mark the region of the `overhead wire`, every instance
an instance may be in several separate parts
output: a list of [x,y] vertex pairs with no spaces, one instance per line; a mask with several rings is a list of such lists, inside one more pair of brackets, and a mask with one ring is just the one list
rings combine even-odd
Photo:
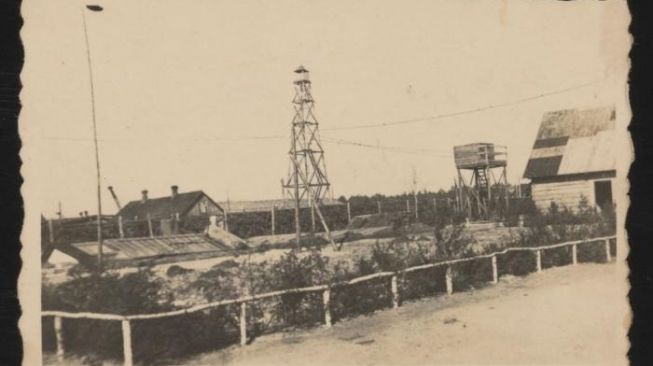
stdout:
[[389,146],[377,144],[368,144],[354,141],[324,137],[323,136],[322,141],[329,143],[341,145],[346,145],[380,150],[407,154],[427,156],[438,157],[450,157],[451,154],[444,153],[440,151],[431,149],[412,149],[403,147],[393,146]]
[[518,99],[512,101],[459,111],[423,117],[401,120],[377,123],[349,126],[345,126],[325,128],[321,129],[324,131],[351,130],[372,128],[387,127],[442,119],[468,114],[471,114],[503,107],[511,106],[553,95],[559,94],[593,85],[603,81],[603,79],[594,81],[540,94]]
[[[321,128],[321,131],[354,130],[358,129],[379,128],[448,118],[468,114],[478,113],[484,111],[515,105],[550,96],[563,93],[596,84],[602,80],[595,81],[581,84],[536,95],[518,99],[512,101],[454,112],[424,117],[371,124],[348,126],[325,128]],[[381,144],[370,144],[361,142],[322,136],[322,140],[328,143],[394,152],[417,155],[440,157],[450,157],[452,153],[445,153],[441,150],[425,149],[417,149],[406,147],[379,145]],[[263,140],[284,139],[288,136],[274,135],[263,135],[259,136],[221,137],[192,138],[188,140],[197,141],[230,141],[235,142],[251,140]],[[44,137],[44,139],[52,140],[73,141],[83,141],[90,140],[89,138],[49,137]],[[120,141],[132,141],[127,139],[100,139],[99,141],[105,142]]]

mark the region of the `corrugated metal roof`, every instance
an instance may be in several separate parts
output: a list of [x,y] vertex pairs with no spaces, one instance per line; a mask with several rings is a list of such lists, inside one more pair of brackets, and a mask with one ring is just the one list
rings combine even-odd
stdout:
[[[132,238],[118,239],[109,239],[103,242],[103,254],[108,257],[114,259],[140,259],[152,257],[168,256],[185,254],[211,252],[219,252],[230,251],[232,249],[216,240],[212,239],[205,234],[184,234],[169,236]],[[86,242],[84,243],[75,243],[71,245],[81,251],[86,255],[91,257],[97,255],[97,242]]]
[[[266,212],[271,211],[273,206],[278,210],[290,209],[294,209],[295,205],[295,201],[288,199],[278,199],[276,200],[241,201],[219,202],[220,206],[233,213],[242,212]],[[343,203],[337,200],[324,198],[321,204],[326,206],[343,205]],[[302,201],[301,207],[308,207],[307,201]]]
[[565,110],[546,113],[543,118],[531,155],[524,173],[524,178],[537,178],[615,170],[616,164],[614,147],[615,129],[615,107],[605,107],[585,110]]

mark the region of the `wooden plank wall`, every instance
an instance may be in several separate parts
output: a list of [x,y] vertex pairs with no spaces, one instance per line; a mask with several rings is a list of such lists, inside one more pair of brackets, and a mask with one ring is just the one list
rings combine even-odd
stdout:
[[583,194],[588,199],[588,203],[592,206],[595,204],[594,185],[595,180],[578,180],[576,181],[557,182],[547,183],[534,183],[531,187],[533,200],[538,208],[545,213],[548,210],[552,201],[556,202],[560,206],[565,206],[575,211]]

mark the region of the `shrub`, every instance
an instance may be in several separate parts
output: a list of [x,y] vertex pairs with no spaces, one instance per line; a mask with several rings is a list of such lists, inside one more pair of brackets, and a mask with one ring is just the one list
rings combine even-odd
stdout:
[[401,301],[423,298],[423,297],[432,296],[437,293],[442,293],[446,292],[445,275],[446,267],[442,266],[406,273],[399,278],[399,283],[400,297]]
[[579,244],[577,250],[577,256],[578,262],[596,262],[598,263],[605,262],[607,258],[605,251],[605,247],[602,241],[591,241]]
[[352,285],[334,288],[332,292],[331,307],[332,305],[332,315],[335,321],[343,318],[357,316],[355,315],[369,314],[377,310],[389,307],[391,304],[391,297],[389,289],[389,283],[387,278],[381,278]]
[[[46,284],[42,287],[42,299],[43,307],[47,309],[77,312],[86,311],[102,313],[126,314],[158,312],[172,309],[169,302],[160,295],[163,289],[161,282],[153,278],[149,270],[138,270],[140,271],[119,276],[115,274],[89,274],[80,272],[70,281],[57,286]],[[122,346],[120,324],[116,322],[82,319],[66,319],[63,324],[65,346],[71,353],[84,355],[89,354],[96,354],[103,358],[119,358],[122,353]],[[54,348],[54,339],[50,338],[51,332],[44,332],[44,348],[49,349]],[[159,339],[154,334],[150,334],[150,339]],[[159,346],[146,347],[151,351]]]
[[[329,273],[327,268],[328,262],[328,258],[322,256],[320,251],[316,250],[312,250],[309,255],[300,258],[296,251],[291,251],[270,266],[271,287],[275,289],[284,289],[299,288],[328,282],[329,278]],[[281,306],[279,314],[282,319],[289,324],[294,325],[305,322],[308,317],[310,320],[310,313],[314,311],[315,306],[321,304],[320,298],[316,300],[312,294],[302,293],[295,294],[286,294],[281,296]]]
[[552,267],[561,266],[567,265],[572,263],[572,248],[573,247],[569,246],[562,247],[544,250],[541,253],[541,260],[542,268],[544,269]]
[[535,256],[531,251],[510,251],[505,254],[497,256],[497,263],[499,276],[509,275],[522,276],[534,271],[536,267]]
[[492,274],[491,259],[487,258],[473,260],[460,263],[458,263],[452,266],[453,278],[453,288],[457,291],[479,288],[486,286],[492,278]]
[[[81,273],[68,282],[56,286],[47,284],[43,286],[42,302],[45,309],[77,312],[91,312],[121,314],[157,313],[173,309],[170,293],[166,293],[161,281],[155,278],[148,269],[144,269],[137,272],[121,275],[105,273],[101,275]],[[234,321],[236,312],[229,307],[222,307],[208,311],[166,318],[132,322],[133,353],[135,361],[147,364],[165,363],[178,357],[228,344],[237,339],[237,328]],[[80,355],[91,355],[91,359],[122,359],[122,338],[120,322],[83,319],[65,319],[63,322],[64,346],[69,353]],[[51,320],[43,321],[43,349],[48,350],[54,349],[54,337]],[[211,284],[213,289],[216,284],[222,285],[222,291],[216,291],[211,294],[220,293],[220,297],[229,295],[222,280]],[[202,277],[202,281],[209,282],[214,273]]]
[[177,265],[171,265],[166,272],[167,277],[174,277],[188,273],[193,272],[193,270],[184,268]]

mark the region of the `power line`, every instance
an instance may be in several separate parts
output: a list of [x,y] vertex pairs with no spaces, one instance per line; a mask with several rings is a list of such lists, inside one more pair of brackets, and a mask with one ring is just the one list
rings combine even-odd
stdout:
[[[188,141],[197,142],[201,141],[208,142],[225,141],[237,142],[249,140],[266,140],[287,139],[287,136],[279,136],[271,135],[269,136],[259,136],[241,137],[237,137],[229,138],[231,137],[222,138],[216,137],[194,138],[181,139],[177,138],[173,139],[175,141],[187,140]],[[51,136],[49,137],[40,137],[44,140],[65,141],[92,141],[92,138],[82,137],[71,137]],[[98,139],[98,141],[103,142],[136,142],[141,139]]]
[[437,150],[427,149],[412,149],[404,147],[381,145],[376,144],[376,145],[369,144],[353,141],[338,139],[327,138],[323,138],[324,142],[331,143],[342,145],[347,145],[366,148],[407,154],[427,156],[435,157],[450,158],[452,154],[443,153]]
[[[341,145],[345,145],[386,151],[407,154],[436,157],[444,157],[448,158],[452,155],[436,150],[430,149],[412,149],[404,147],[381,145],[373,145],[354,141],[339,139],[328,138],[323,137],[322,140],[327,143]],[[209,142],[218,141],[231,141],[236,142],[248,140],[258,140],[287,139],[287,136],[258,136],[254,137],[232,138],[221,138],[187,139],[190,141],[205,141]],[[44,137],[41,139],[63,141],[82,141],[87,142],[92,140],[90,138],[56,137]],[[134,142],[137,140],[131,139],[99,139],[100,142]]]
[[566,92],[582,88],[599,83],[604,80],[603,79],[586,83],[566,88],[540,94],[503,103],[491,105],[460,111],[442,114],[424,117],[387,122],[371,124],[326,128],[322,129],[325,131],[348,130],[373,128],[393,126],[440,119],[469,114],[520,104],[541,98]]
[[[393,121],[382,123],[343,127],[323,128],[328,131],[360,129],[392,126],[446,118],[460,115],[476,113],[484,111],[523,103],[541,98],[582,88],[598,83],[603,80],[581,84],[574,86],[519,99],[508,102],[450,113],[418,118]],[[405,147],[377,145],[368,144],[355,141],[323,137],[324,141],[329,143],[367,148],[408,154],[437,157],[451,157],[451,153],[443,153],[436,150],[428,149],[413,149]],[[264,140],[287,139],[287,136],[273,135],[264,135],[260,136],[224,137],[191,138],[186,140],[198,142],[200,141],[215,142],[213,141],[237,142],[251,140]],[[87,138],[46,137],[42,139],[52,140],[71,141],[87,141],[91,139]],[[133,139],[101,139],[102,142],[122,142],[137,141]],[[181,139],[175,139],[176,142]]]

